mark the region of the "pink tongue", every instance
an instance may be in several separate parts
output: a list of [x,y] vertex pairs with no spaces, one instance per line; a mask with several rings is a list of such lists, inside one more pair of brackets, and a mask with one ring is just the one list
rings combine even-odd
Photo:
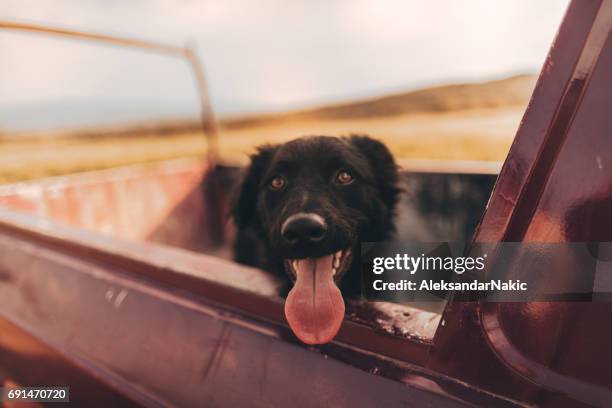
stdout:
[[298,265],[297,278],[295,285],[289,293],[285,303],[285,314],[289,324],[296,336],[303,342],[309,344],[322,344],[331,341],[338,332],[344,317],[345,307],[341,293],[334,281],[332,267],[333,257],[329,255],[321,258],[309,258],[297,261]]

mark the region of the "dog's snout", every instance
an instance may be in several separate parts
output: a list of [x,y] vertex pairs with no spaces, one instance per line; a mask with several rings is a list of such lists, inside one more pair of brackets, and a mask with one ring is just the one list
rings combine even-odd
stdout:
[[287,243],[292,244],[311,243],[323,240],[327,234],[328,228],[324,219],[319,215],[312,213],[300,213],[290,216],[282,225],[281,230],[281,234],[283,238]]

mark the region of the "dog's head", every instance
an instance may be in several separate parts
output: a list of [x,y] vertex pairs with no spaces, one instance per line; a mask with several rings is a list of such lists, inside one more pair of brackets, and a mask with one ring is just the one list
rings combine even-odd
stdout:
[[281,145],[263,146],[253,155],[233,210],[233,216],[239,229],[253,228],[265,242],[269,257],[282,260],[286,270],[294,285],[286,301],[285,312],[292,329],[301,340],[307,343],[325,343],[335,336],[344,316],[344,304],[338,286],[346,275],[358,275],[358,263],[353,256],[361,241],[379,241],[385,239],[393,229],[392,218],[399,191],[397,170],[393,157],[383,144],[366,136],[353,136],[346,138],[317,136],[297,139]]

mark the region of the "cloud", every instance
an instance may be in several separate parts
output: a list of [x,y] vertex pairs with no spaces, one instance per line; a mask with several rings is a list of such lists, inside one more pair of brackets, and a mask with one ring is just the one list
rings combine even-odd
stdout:
[[[426,84],[456,80],[486,78],[525,70],[538,71],[566,8],[567,1],[473,0],[440,3],[411,0],[365,1],[288,1],[274,0],[250,1],[201,1],[139,0],[135,1],[3,0],[2,17],[181,44],[188,38],[195,39],[206,66],[215,105],[227,111],[235,111],[247,106],[254,110],[273,109],[416,87]],[[167,58],[71,41],[62,41],[31,35],[0,32],[0,100],[7,104],[74,99],[173,101],[193,101],[195,96],[189,72],[183,63]]]

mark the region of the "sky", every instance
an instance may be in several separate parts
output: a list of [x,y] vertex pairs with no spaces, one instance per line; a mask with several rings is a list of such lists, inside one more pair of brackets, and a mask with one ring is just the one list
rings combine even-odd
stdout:
[[[538,73],[567,7],[567,0],[451,0],[429,1],[403,0],[303,0],[299,1],[261,0],[242,1],[230,0],[1,0],[0,20],[27,22],[138,38],[179,45],[192,42],[204,63],[215,110],[223,115],[285,110],[415,89],[431,85],[492,79],[520,73]],[[164,116],[195,116],[198,108],[195,90],[187,64],[176,59],[125,49],[0,30],[0,128],[48,126],[91,121],[98,122]]]

